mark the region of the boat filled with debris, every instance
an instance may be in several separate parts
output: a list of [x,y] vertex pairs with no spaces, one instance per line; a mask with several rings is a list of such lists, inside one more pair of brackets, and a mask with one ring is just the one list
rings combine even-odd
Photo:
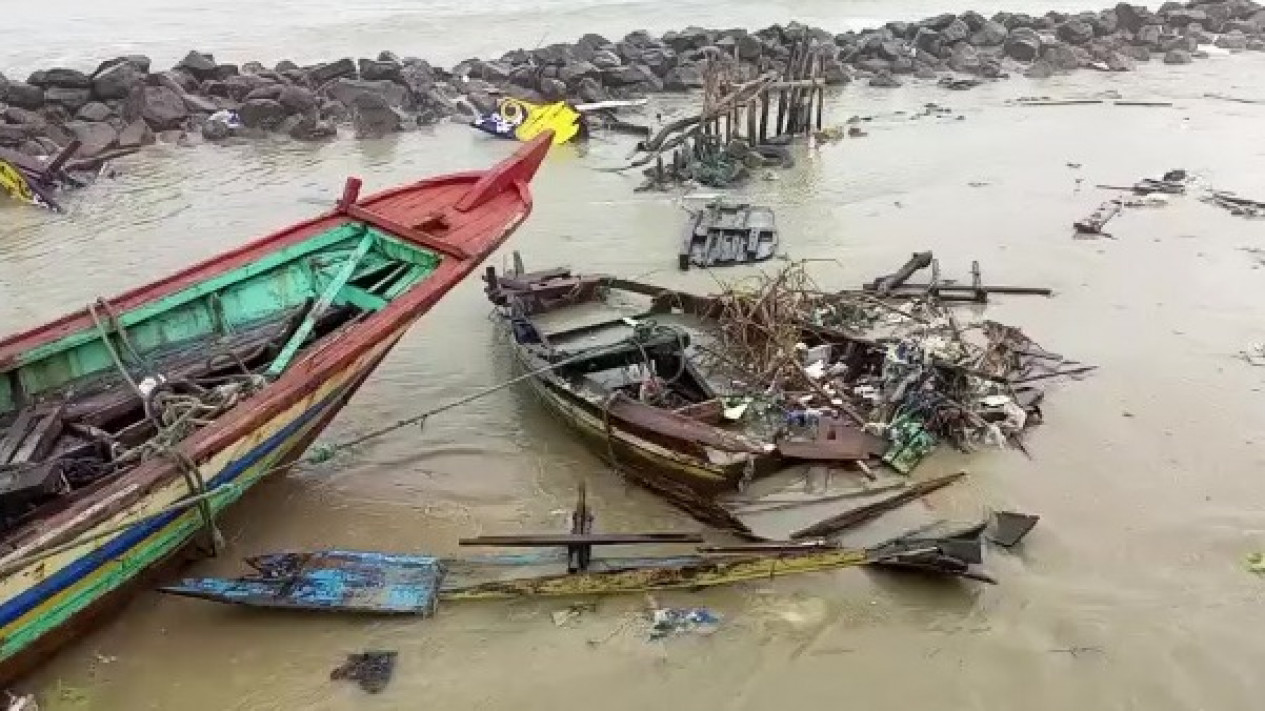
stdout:
[[[971,286],[942,280],[929,253],[891,275],[857,290],[825,291],[812,282],[803,263],[792,263],[776,273],[736,283],[717,295],[701,296],[616,277],[574,274],[566,268],[526,273],[520,261],[508,273],[486,272],[487,291],[510,335],[512,349],[540,400],[624,473],[660,493],[705,522],[751,536],[752,530],[716,499],[796,464],[828,464],[872,478],[879,467],[907,476],[942,441],[965,451],[983,446],[1023,446],[1022,434],[1041,419],[1042,392],[1035,381],[1083,373],[1092,368],[1050,353],[1015,328],[984,319],[962,323],[952,305],[987,300],[989,293],[1049,293],[1041,289],[985,286],[976,271]],[[907,279],[925,266],[932,266],[931,283],[912,291]]]
[[318,435],[411,326],[506,239],[532,210],[528,184],[550,147],[547,131],[492,170],[435,177],[361,199],[359,180],[350,179],[335,209],[155,282],[0,341],[0,678],[12,678],[74,633],[164,561],[205,534],[213,551],[222,545],[214,518],[260,479],[291,464]]

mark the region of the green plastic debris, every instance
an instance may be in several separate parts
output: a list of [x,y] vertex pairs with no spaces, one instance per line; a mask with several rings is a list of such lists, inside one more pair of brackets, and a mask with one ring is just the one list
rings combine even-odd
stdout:
[[1245,566],[1248,571],[1252,573],[1265,575],[1265,553],[1261,552],[1255,552],[1250,554],[1246,557]]

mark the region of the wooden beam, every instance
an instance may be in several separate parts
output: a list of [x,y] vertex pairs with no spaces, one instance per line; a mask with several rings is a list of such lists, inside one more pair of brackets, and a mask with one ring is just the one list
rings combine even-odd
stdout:
[[343,210],[347,216],[419,245],[426,247],[447,256],[462,260],[470,259],[470,254],[460,247],[433,235],[395,221],[356,204],[349,204]]
[[576,545],[619,545],[669,543],[700,543],[704,540],[701,535],[688,533],[657,533],[623,534],[616,533],[590,534],[540,534],[484,536],[459,539],[459,545],[466,546],[527,547],[562,547]]

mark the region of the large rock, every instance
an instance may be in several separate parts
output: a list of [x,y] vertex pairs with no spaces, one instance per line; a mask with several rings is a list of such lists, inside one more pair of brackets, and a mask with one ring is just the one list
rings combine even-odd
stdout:
[[286,86],[281,88],[277,98],[278,103],[290,114],[307,114],[315,111],[318,105],[318,100],[316,94],[308,88],[293,86]]
[[1120,46],[1118,51],[1124,56],[1137,62],[1148,62],[1151,58],[1151,52],[1149,48],[1141,46],[1128,44]]
[[407,89],[401,85],[388,81],[368,81],[342,78],[335,80],[325,87],[322,93],[354,109],[355,104],[354,99],[365,94],[371,94],[382,97],[385,103],[389,106],[399,108],[408,107],[410,103],[410,95]]
[[253,90],[247,95],[243,101],[248,101],[256,99],[265,99],[278,101],[284,87],[276,84],[268,84],[257,88]]
[[1052,77],[1055,72],[1054,67],[1048,62],[1043,59],[1038,59],[1031,64],[1024,72],[1024,76],[1030,79],[1044,79]]
[[22,145],[35,137],[36,130],[34,126],[30,125],[8,124],[0,123],[0,146],[13,147],[18,147]]
[[110,107],[103,103],[94,101],[86,104],[76,112],[76,118],[83,121],[96,122],[105,121],[111,117],[114,112]]
[[1115,34],[1119,29],[1119,22],[1117,12],[1113,9],[1109,9],[1100,12],[1094,25],[1095,34],[1100,37],[1105,37]]
[[944,42],[950,44],[966,40],[970,35],[971,31],[969,26],[960,18],[956,18],[940,31]]
[[35,111],[12,106],[4,109],[0,114],[0,118],[4,119],[0,123],[33,125],[41,128],[47,124],[47,120],[40,114]]
[[986,19],[979,13],[973,10],[969,10],[959,15],[959,19],[966,23],[969,29],[973,33],[979,31],[986,23]]
[[1008,35],[1008,31],[1005,26],[998,22],[989,20],[983,25],[980,30],[974,33],[971,38],[971,43],[979,47],[995,47],[1003,45]]
[[359,76],[365,80],[377,80],[400,81],[402,65],[394,61],[378,61],[366,59],[359,59]]
[[677,61],[676,54],[667,48],[661,48],[656,47],[647,49],[641,53],[641,62],[646,66],[658,77],[665,75],[668,71],[676,65]]
[[704,87],[704,82],[701,70],[696,64],[683,64],[669,71],[663,80],[664,89],[668,91],[687,91],[693,89],[700,89]]
[[559,79],[553,78],[542,78],[539,83],[539,89],[546,100],[550,102],[554,102],[562,100],[566,95],[568,89],[567,84]]
[[476,60],[470,67],[470,71],[468,76],[490,82],[502,82],[510,79],[514,67],[502,62],[494,61],[486,61]]
[[575,91],[576,95],[582,103],[597,102],[610,98],[609,94],[597,79],[591,77],[587,77],[579,81]]
[[1007,56],[1019,61],[1028,62],[1035,60],[1041,53],[1042,42],[1036,31],[1029,28],[1017,28],[1011,30],[1004,44],[1004,51]]
[[76,120],[66,124],[65,128],[71,132],[82,144],[76,155],[87,158],[93,157],[117,145],[118,133],[109,123],[99,122],[80,121]]
[[214,118],[203,123],[201,130],[202,136],[205,140],[214,142],[224,140],[233,135],[233,129],[226,120],[218,118]]
[[603,79],[605,84],[609,86],[628,86],[650,81],[657,79],[653,72],[646,66],[638,64],[631,64],[603,71]]
[[851,75],[846,65],[836,58],[828,58],[823,61],[822,68],[823,76],[828,84],[834,85],[845,84],[851,81]]
[[9,82],[4,89],[3,100],[7,104],[25,109],[34,110],[41,108],[44,104],[44,91],[39,87],[23,82]]
[[1082,45],[1086,43],[1094,37],[1094,31],[1092,26],[1087,22],[1078,18],[1071,18],[1057,27],[1056,34],[1063,41],[1075,45]]
[[890,73],[892,69],[892,62],[875,57],[871,57],[856,62],[855,65],[859,70],[872,74]]
[[146,84],[153,86],[167,86],[178,93],[197,92],[201,84],[194,76],[183,70],[174,69],[167,71],[151,74],[146,77]]
[[1134,43],[1141,46],[1153,48],[1158,47],[1163,36],[1163,30],[1162,26],[1155,24],[1149,24],[1141,27],[1134,35]]
[[143,107],[140,114],[153,130],[157,132],[176,129],[181,126],[189,114],[182,97],[170,88],[165,86],[146,86],[143,90]]
[[194,94],[185,94],[183,97],[186,107],[191,113],[210,114],[217,112],[219,108],[217,104],[210,98],[201,96]]
[[917,32],[913,41],[914,46],[919,49],[938,56],[943,43],[940,32],[922,26]]
[[889,61],[893,61],[900,57],[908,54],[907,46],[902,41],[891,39],[880,43],[877,53],[879,58]]
[[588,77],[596,77],[600,76],[600,71],[596,66],[589,62],[575,62],[559,68],[557,78],[565,84],[569,86],[573,86],[581,79]]
[[745,35],[736,39],[736,44],[739,57],[741,60],[754,61],[763,55],[765,51],[765,46],[759,37],[752,35]]
[[313,87],[319,87],[335,79],[353,77],[357,76],[357,68],[355,62],[348,57],[334,62],[317,65],[307,70],[307,76]]
[[332,122],[318,120],[313,116],[291,116],[281,128],[292,138],[306,141],[319,140],[332,137],[337,135],[337,130]]
[[211,81],[204,84],[201,88],[202,92],[210,96],[228,98],[238,102],[244,101],[253,92],[263,87],[273,86],[277,84],[261,76],[251,75],[239,75],[220,81]]
[[243,103],[238,111],[243,124],[249,128],[256,128],[266,130],[276,129],[286,118],[286,111],[279,102],[269,99],[250,99]]
[[1166,52],[1175,49],[1185,50],[1192,53],[1198,50],[1198,43],[1195,37],[1187,35],[1166,34],[1161,37],[1158,47],[1159,51]]
[[70,115],[76,112],[90,101],[93,93],[87,88],[71,88],[59,86],[51,86],[45,90],[45,103],[64,107]]
[[1227,34],[1222,35],[1217,38],[1214,44],[1218,47],[1230,50],[1243,50],[1247,49],[1247,37],[1241,32],[1236,30]]
[[143,120],[137,120],[125,125],[119,134],[118,141],[119,148],[131,148],[144,146],[153,144],[156,140],[153,132]]
[[545,66],[560,66],[576,59],[571,46],[563,43],[556,43],[539,48],[531,52],[532,57],[538,65]]
[[873,87],[884,88],[897,88],[903,85],[898,79],[888,72],[881,72],[870,79],[869,85]]
[[217,75],[218,66],[212,55],[191,50],[181,61],[176,64],[175,68],[183,71],[201,81],[216,78],[222,78]]
[[1165,64],[1190,64],[1193,60],[1190,52],[1185,50],[1178,49],[1174,49],[1168,51],[1164,56],[1163,60]]
[[1114,7],[1120,29],[1135,34],[1145,25],[1153,23],[1153,16],[1145,7],[1121,2]]
[[91,80],[92,94],[101,101],[126,98],[133,87],[145,82],[147,73],[131,61],[122,61],[98,70]]
[[56,87],[74,89],[90,89],[92,85],[90,78],[82,72],[73,69],[63,68],[54,68],[34,73],[29,83],[45,88]]
[[352,122],[358,137],[365,138],[372,138],[381,137],[399,130],[401,126],[400,117],[383,96],[375,93],[365,92],[355,96],[354,100],[350,105],[352,116]]
[[950,68],[958,72],[974,74],[979,72],[981,65],[980,53],[978,49],[967,43],[960,43],[955,45],[948,61]]
[[607,50],[601,50],[596,52],[590,62],[599,69],[604,70],[620,67],[623,63],[622,59],[614,52]]
[[[713,35],[710,31],[696,27],[689,27],[680,31],[669,31],[663,35],[662,41],[679,54],[687,51],[699,49],[711,43]],[[604,40],[601,44],[591,45],[594,50],[599,49],[602,45],[607,44]],[[579,44],[585,44],[583,38]]]
[[1061,43],[1056,43],[1043,47],[1041,57],[1057,71],[1064,72],[1071,72],[1081,67],[1081,61],[1078,55],[1071,46]]

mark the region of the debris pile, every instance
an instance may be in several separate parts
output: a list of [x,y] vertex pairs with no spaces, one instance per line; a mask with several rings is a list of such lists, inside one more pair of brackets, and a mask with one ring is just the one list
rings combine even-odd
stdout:
[[[837,438],[839,424],[885,438],[888,443],[882,462],[906,474],[940,441],[966,451],[983,445],[1022,447],[1021,432],[1041,418],[1042,393],[1028,383],[1051,377],[1084,373],[1090,368],[1043,349],[1018,329],[988,320],[961,324],[951,308],[956,301],[975,301],[989,292],[976,275],[975,294],[955,300],[957,285],[939,283],[938,268],[929,253],[920,253],[895,274],[875,280],[876,289],[833,292],[820,289],[808,275],[803,262],[792,263],[778,272],[733,285],[712,299],[711,316],[715,317],[714,343],[699,345],[701,365],[729,381],[731,396],[762,404],[757,408],[784,437]],[[914,293],[904,285],[914,271],[932,266],[932,282]]]

